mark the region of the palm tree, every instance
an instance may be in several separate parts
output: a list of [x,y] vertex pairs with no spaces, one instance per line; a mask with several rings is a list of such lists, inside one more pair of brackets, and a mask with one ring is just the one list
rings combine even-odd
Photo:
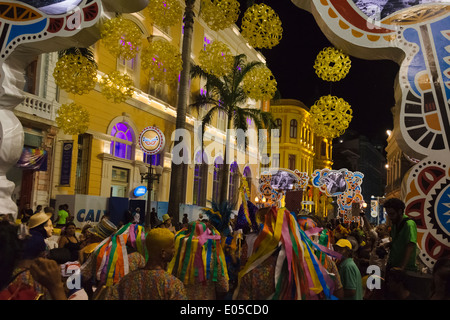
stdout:
[[[185,0],[186,7],[184,14],[183,42],[182,43],[182,58],[183,64],[180,76],[179,94],[177,104],[176,129],[185,129],[186,125],[186,112],[190,86],[189,85],[190,68],[191,66],[190,59],[194,20],[194,10],[195,0]],[[168,212],[172,215],[175,221],[179,221],[179,205],[184,202],[185,192],[180,192],[180,186],[185,185],[184,174],[186,167],[185,163],[176,164],[172,161]],[[174,148],[179,142],[180,141],[175,141]]]
[[[203,106],[210,106],[209,111],[202,117],[202,133],[206,125],[210,123],[214,114],[220,111],[224,112],[227,116],[227,127],[226,146],[224,156],[224,163],[220,177],[220,186],[221,186],[218,203],[222,203],[227,200],[227,190],[230,165],[226,160],[227,156],[226,152],[231,142],[230,129],[241,129],[246,133],[248,129],[247,117],[254,121],[256,129],[269,129],[275,127],[275,122],[270,112],[266,112],[259,109],[241,107],[246,104],[248,97],[242,86],[243,79],[248,72],[254,68],[264,64],[257,61],[247,62],[245,54],[241,54],[234,57],[234,63],[231,72],[221,77],[207,73],[199,65],[193,65],[191,69],[191,78],[202,77],[206,79],[206,94],[199,94],[190,106],[198,109]],[[246,149],[247,144],[245,141],[245,145],[240,147]]]

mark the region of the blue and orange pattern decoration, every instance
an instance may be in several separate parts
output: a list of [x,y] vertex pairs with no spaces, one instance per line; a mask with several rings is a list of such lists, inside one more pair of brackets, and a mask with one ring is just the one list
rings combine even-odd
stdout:
[[49,1],[35,1],[31,0],[13,1],[4,0],[0,2],[0,60],[5,60],[13,51],[17,46],[21,44],[40,41],[57,36],[69,36],[81,30],[80,26],[88,27],[95,24],[98,20],[100,16],[101,1],[97,0],[81,0],[65,1],[64,5],[57,0]]
[[374,0],[293,0],[294,4],[313,13],[316,20],[321,29],[337,48],[345,49],[350,55],[365,59],[391,59],[400,65],[396,86],[396,105],[394,109],[394,123],[393,136],[405,156],[409,159],[416,159],[415,164],[403,180],[405,188],[402,198],[406,204],[405,213],[416,222],[418,233],[418,244],[421,250],[420,256],[423,263],[431,269],[437,260],[450,252],[450,200],[449,195],[450,183],[450,3],[446,0],[420,0],[412,2],[397,0],[382,1]]

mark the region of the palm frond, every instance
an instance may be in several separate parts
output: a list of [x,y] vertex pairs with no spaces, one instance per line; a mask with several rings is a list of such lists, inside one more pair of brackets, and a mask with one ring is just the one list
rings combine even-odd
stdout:
[[76,47],[72,47],[59,51],[58,54],[58,58],[61,58],[62,56],[69,55],[80,55],[86,58],[91,62],[94,63],[95,67],[98,68],[93,51],[89,48]]

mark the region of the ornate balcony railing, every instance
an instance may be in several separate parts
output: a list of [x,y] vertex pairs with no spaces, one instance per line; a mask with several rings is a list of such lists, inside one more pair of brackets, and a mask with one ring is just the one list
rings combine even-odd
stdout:
[[23,93],[25,100],[14,109],[25,113],[43,118],[47,120],[54,121],[57,108],[59,107],[59,103],[54,101],[50,101],[32,94],[23,91]]

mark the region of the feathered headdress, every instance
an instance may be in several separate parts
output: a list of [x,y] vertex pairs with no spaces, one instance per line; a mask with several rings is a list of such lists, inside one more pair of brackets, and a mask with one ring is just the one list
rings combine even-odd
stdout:
[[219,233],[223,236],[227,237],[230,233],[230,229],[229,227],[231,218],[232,210],[232,206],[229,201],[225,201],[220,204],[213,201],[211,204],[211,208],[202,208],[202,212],[208,216],[209,221]]

